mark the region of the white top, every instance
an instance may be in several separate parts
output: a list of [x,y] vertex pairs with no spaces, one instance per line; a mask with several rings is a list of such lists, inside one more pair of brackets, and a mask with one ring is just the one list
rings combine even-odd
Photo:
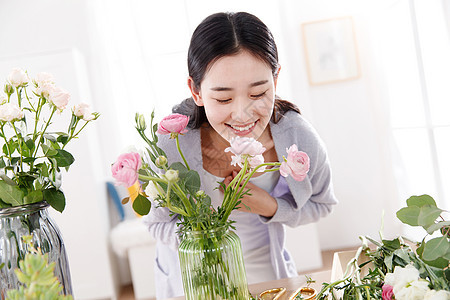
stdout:
[[[233,224],[236,228],[236,234],[240,237],[244,259],[244,263],[247,275],[247,280],[249,284],[277,279],[270,258],[270,254],[268,225],[261,222],[257,214],[250,213],[250,212],[234,210],[230,215],[230,219],[237,222]],[[222,182],[224,179],[211,174],[204,170],[204,179],[203,186],[206,192],[211,198],[212,205],[217,208],[222,203],[223,195],[217,188],[219,186],[218,182]],[[268,172],[256,177],[251,178],[250,182],[270,193],[277,183],[280,175],[278,171],[274,172]]]

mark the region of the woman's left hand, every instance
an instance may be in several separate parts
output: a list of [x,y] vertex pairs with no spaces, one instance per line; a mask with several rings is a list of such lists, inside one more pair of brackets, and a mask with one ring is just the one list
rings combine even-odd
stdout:
[[[263,189],[250,182],[249,181],[244,189],[249,190],[247,195],[240,199],[242,203],[238,205],[238,210],[258,214],[262,216],[270,218],[277,212],[278,206],[276,199]],[[224,183],[227,187],[231,181],[237,174],[234,170],[233,175],[225,178]]]

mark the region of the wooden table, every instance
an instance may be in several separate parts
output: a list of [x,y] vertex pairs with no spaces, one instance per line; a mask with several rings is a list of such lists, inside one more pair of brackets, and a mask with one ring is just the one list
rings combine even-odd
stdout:
[[[266,290],[284,287],[286,291],[283,296],[278,299],[282,300],[287,300],[291,294],[299,288],[306,286],[306,275],[316,281],[309,286],[313,288],[317,291],[320,291],[323,282],[330,282],[331,270],[328,271],[326,271],[300,275],[298,277],[288,278],[277,280],[259,283],[249,285],[249,289],[252,295],[255,296]],[[170,298],[166,300],[182,300],[186,298],[183,295],[182,297]]]

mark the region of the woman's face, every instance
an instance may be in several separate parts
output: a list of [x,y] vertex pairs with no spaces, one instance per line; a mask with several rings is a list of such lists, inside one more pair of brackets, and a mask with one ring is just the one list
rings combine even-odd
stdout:
[[235,55],[222,57],[216,61],[206,73],[198,91],[194,90],[192,79],[189,83],[196,104],[205,108],[206,115],[211,126],[220,136],[229,141],[234,136],[250,137],[258,139],[266,129],[270,120],[273,111],[276,81],[268,64],[246,51],[243,51]]

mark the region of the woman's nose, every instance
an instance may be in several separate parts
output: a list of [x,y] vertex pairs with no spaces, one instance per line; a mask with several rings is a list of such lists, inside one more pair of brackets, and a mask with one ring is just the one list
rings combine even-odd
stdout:
[[253,105],[251,100],[249,99],[236,99],[233,104],[232,113],[232,118],[236,121],[242,124],[243,124],[251,119],[253,115]]

